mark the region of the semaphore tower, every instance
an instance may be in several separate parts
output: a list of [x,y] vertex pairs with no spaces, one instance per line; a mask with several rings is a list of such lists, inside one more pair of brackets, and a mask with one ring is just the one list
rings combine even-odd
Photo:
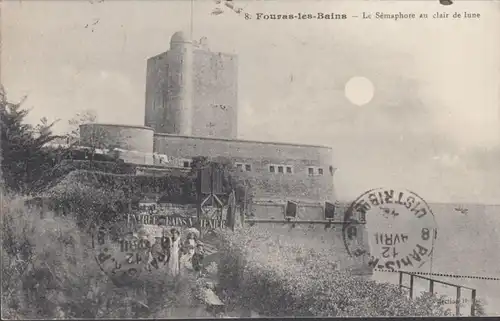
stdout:
[[212,52],[209,48],[207,39],[203,38],[199,41],[192,41],[185,33],[178,31],[171,38],[169,50],[147,60],[145,125],[153,128],[156,133],[173,134],[183,136],[192,136],[236,139],[237,135],[237,59],[236,55],[216,52]]

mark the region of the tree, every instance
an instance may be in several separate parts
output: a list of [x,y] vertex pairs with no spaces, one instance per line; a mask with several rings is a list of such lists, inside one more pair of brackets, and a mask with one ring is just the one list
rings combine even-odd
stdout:
[[70,131],[66,135],[68,141],[70,145],[77,144],[80,140],[80,125],[87,123],[95,123],[97,120],[97,113],[93,110],[83,110],[85,111],[78,112],[73,118],[68,121],[70,127]]
[[[80,132],[80,125],[87,124],[96,124],[98,119],[97,114],[94,110],[89,109],[78,112],[73,118],[68,121],[70,128],[69,132],[65,136],[68,142],[70,150],[77,146],[83,147],[87,148],[90,153],[90,160],[92,163],[98,150],[109,151],[112,151],[116,148],[122,147],[126,138],[131,138],[129,137],[117,137],[109,134],[106,130],[99,126],[90,125],[90,131]],[[113,158],[118,158],[119,154],[115,151]]]
[[472,303],[476,306],[474,307],[475,311],[475,316],[485,316],[487,315],[486,310],[486,304],[484,300],[479,298],[477,298],[475,302]]
[[108,131],[104,128],[100,126],[94,125],[90,125],[89,130],[79,134],[81,134],[80,139],[81,137],[80,145],[89,149],[91,153],[91,161],[94,160],[97,150],[102,150],[106,152],[116,151],[113,156],[116,160],[119,156],[119,153],[114,149],[120,148],[124,148],[127,139],[132,138],[129,136],[124,136],[113,134]]
[[13,103],[8,101],[4,88],[0,84],[0,111],[1,141],[2,159],[1,166],[3,182],[8,190],[15,192],[26,194],[30,194],[33,183],[42,177],[44,172],[53,166],[54,156],[54,151],[43,147],[58,137],[52,133],[52,128],[55,122],[49,123],[46,118],[42,118],[40,124],[33,126],[25,122],[25,118],[28,114],[29,110],[20,108],[26,99],[26,96],[18,103]]

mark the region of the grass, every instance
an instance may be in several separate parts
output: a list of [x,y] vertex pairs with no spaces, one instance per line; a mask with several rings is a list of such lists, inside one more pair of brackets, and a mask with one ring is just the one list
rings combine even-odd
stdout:
[[[162,274],[142,274],[132,282],[122,282],[120,286],[101,271],[95,260],[91,244],[91,237],[77,222],[75,213],[68,213],[63,217],[47,212],[42,216],[39,210],[28,208],[21,197],[1,199],[1,209],[2,319],[76,318],[160,318],[211,317],[199,304],[199,283],[191,279],[174,279]],[[312,239],[276,235],[254,227],[234,232],[224,231],[218,235],[222,257],[218,268],[222,298],[230,310],[250,309],[268,317],[280,316],[450,316],[450,311],[444,308],[444,298],[424,294],[412,300],[408,298],[395,286],[354,277],[340,271],[335,253]],[[79,205],[78,217],[79,221],[90,203],[86,201]],[[83,195],[100,204],[98,192]],[[101,209],[96,206],[92,211],[92,215],[99,214]]]
[[269,317],[304,316],[319,316],[338,317],[353,316],[364,317],[387,316],[449,316],[451,311],[444,308],[441,297],[424,294],[413,300],[404,295],[397,287],[387,283],[379,283],[350,275],[339,270],[336,261],[335,253],[317,247],[314,243],[281,235],[277,236],[253,227],[235,232],[224,231],[221,233],[223,253],[219,270],[221,282],[221,287],[225,289],[225,300],[230,305],[243,307]]
[[2,319],[74,318],[153,318],[180,317],[186,314],[186,308],[196,316],[209,317],[204,311],[196,308],[200,305],[196,299],[196,288],[193,280],[180,280],[169,278],[165,275],[140,276],[135,282],[117,286],[106,274],[101,271],[95,260],[91,245],[91,236],[81,230],[71,216],[56,217],[47,212],[42,219],[40,213],[25,206],[23,200],[19,198],[2,199],[1,209],[2,229],[1,247],[2,281]]

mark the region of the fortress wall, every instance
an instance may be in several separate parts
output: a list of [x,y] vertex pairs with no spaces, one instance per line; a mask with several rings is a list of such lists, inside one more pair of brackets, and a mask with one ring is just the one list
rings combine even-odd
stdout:
[[152,128],[139,126],[134,126],[107,124],[84,124],[80,126],[80,136],[82,145],[104,149],[120,148],[128,151],[121,153],[120,157],[126,162],[138,164],[153,164],[152,156],[153,148],[153,138],[154,132]]
[[[248,178],[253,186],[256,199],[269,199],[290,200],[308,202],[317,202],[318,206],[326,200],[333,201],[333,172],[329,169],[332,164],[332,150],[327,147],[235,140],[216,139],[158,134],[155,137],[155,152],[166,154],[170,157],[187,159],[199,156],[214,157],[226,157],[237,163],[241,163],[243,171],[241,175]],[[310,167],[314,168],[315,174],[311,176],[308,171]],[[279,173],[277,167],[282,165],[285,173]],[[292,173],[286,173],[286,166],[291,167]],[[317,168],[323,169],[323,174],[319,176]],[[270,172],[270,166],[275,166],[275,172]],[[250,165],[250,171],[245,170],[246,165]]]
[[[362,256],[356,257],[349,255],[345,246],[342,229],[342,225],[335,225],[329,228],[325,229],[325,225],[321,224],[296,224],[294,228],[290,223],[257,223],[252,227],[269,233],[276,240],[281,240],[284,242],[296,244],[305,248],[313,248],[317,250],[326,250],[335,253],[336,262],[340,270],[350,270],[357,275],[372,275],[372,271],[368,266],[369,259],[368,256]],[[369,247],[368,240],[364,238],[361,232],[358,237],[358,243],[368,250]]]
[[[260,199],[256,199],[252,205],[252,212],[255,216],[255,218],[264,219],[274,219],[281,220],[285,217],[286,203],[285,201],[276,202]],[[299,201],[297,208],[297,220],[325,220],[324,211],[324,204],[321,202],[314,202],[314,203]]]

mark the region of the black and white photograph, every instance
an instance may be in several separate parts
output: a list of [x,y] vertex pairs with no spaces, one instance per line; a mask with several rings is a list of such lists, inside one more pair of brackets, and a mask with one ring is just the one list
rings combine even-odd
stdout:
[[1,318],[6,320],[41,319],[168,319],[352,317],[500,317],[500,0],[74,0],[4,0],[0,2],[0,168]]

